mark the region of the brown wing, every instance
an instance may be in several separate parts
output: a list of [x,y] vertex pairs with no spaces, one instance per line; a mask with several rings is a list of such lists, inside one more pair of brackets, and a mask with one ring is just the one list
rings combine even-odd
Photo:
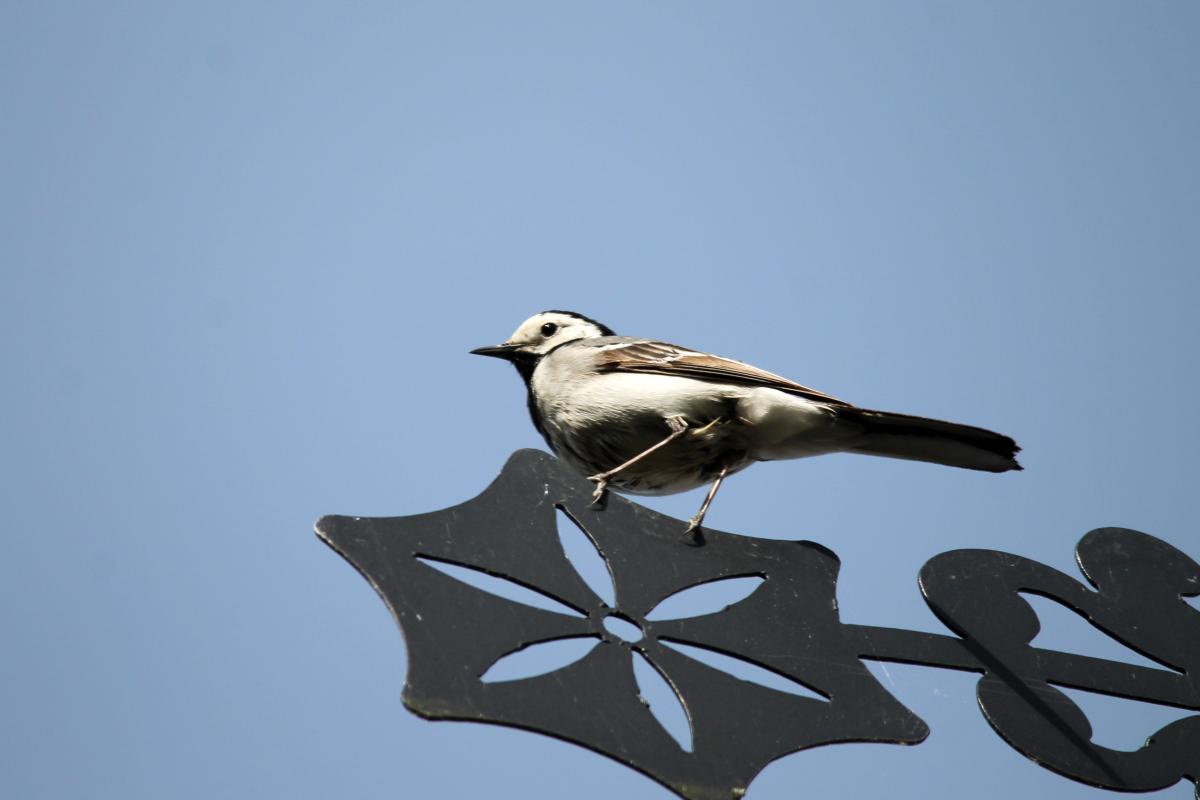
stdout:
[[612,371],[659,374],[772,388],[831,405],[851,406],[846,402],[742,362],[693,351],[675,345],[647,340],[641,340],[604,348],[598,355],[598,368],[602,371]]

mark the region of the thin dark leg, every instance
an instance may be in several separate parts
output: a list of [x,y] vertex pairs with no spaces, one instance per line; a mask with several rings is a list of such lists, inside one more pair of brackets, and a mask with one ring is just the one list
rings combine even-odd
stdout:
[[665,419],[672,432],[666,438],[618,466],[605,472],[594,475],[588,476],[587,480],[597,483],[591,502],[592,506],[599,503],[604,494],[609,479],[661,448],[673,441],[687,431],[688,427],[686,420],[682,417],[677,416]]
[[691,539],[698,545],[700,541],[698,533],[707,512],[722,483],[728,472],[729,466],[725,465],[720,471],[711,486],[697,514],[691,518],[685,532],[685,536]]

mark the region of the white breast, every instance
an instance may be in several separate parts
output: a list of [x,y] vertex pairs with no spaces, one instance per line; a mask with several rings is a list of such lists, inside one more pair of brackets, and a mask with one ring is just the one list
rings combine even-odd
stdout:
[[620,372],[596,373],[588,369],[590,355],[586,350],[560,359],[557,352],[543,360],[531,379],[531,387],[551,448],[585,475],[608,470],[661,442],[669,434],[668,417],[683,417],[695,430],[719,418],[728,422],[699,435],[688,435],[612,478],[612,486],[622,491],[647,494],[664,494],[690,489],[710,481],[729,453],[733,460],[731,468],[737,470],[748,464],[741,441],[742,427],[729,422],[743,389],[681,377]]

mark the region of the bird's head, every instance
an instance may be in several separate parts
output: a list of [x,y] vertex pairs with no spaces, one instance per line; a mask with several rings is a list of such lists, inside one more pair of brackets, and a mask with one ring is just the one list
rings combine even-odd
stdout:
[[498,345],[477,348],[470,353],[500,358],[518,364],[533,362],[561,345],[581,339],[616,335],[608,327],[587,317],[573,312],[552,310],[539,313],[524,321],[506,341]]

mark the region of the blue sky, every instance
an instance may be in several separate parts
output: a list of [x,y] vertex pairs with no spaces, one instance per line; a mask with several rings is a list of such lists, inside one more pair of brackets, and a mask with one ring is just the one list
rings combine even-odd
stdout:
[[[0,16],[0,265],[0,330],[5,373],[0,479],[11,532],[0,570],[0,618],[8,645],[0,666],[0,794],[33,798],[476,796],[502,788],[533,797],[666,798],[666,791],[630,770],[564,743],[494,727],[420,722],[399,705],[406,655],[401,637],[371,588],[311,534],[321,514],[405,515],[453,505],[481,491],[514,448],[543,446],[525,416],[523,391],[510,369],[466,355],[542,308],[578,309],[625,333],[654,336],[751,362],[861,405],[970,422],[1010,433],[1024,446],[1025,473],[994,476],[895,461],[841,456],[758,466],[730,480],[707,519],[713,527],[762,537],[817,539],[842,557],[841,614],[849,622],[941,630],[917,592],[916,572],[928,557],[959,546],[1005,549],[1076,574],[1071,549],[1086,530],[1107,524],[1138,528],[1200,557],[1195,469],[1200,227],[1200,9],[1194,3],[356,4],[353,9],[291,4],[7,4]],[[1005,746],[976,711],[972,675],[889,666],[884,683],[934,730],[920,747],[823,747],[773,763],[750,788],[749,798],[929,795],[1097,797],[1103,793],[1048,774]],[[1131,747],[1176,713],[1093,697],[1097,740]],[[1065,621],[1037,643],[1105,655],[1115,646]],[[695,493],[647,503],[686,518],[701,498]],[[1156,796],[1191,797],[1183,783]]]

